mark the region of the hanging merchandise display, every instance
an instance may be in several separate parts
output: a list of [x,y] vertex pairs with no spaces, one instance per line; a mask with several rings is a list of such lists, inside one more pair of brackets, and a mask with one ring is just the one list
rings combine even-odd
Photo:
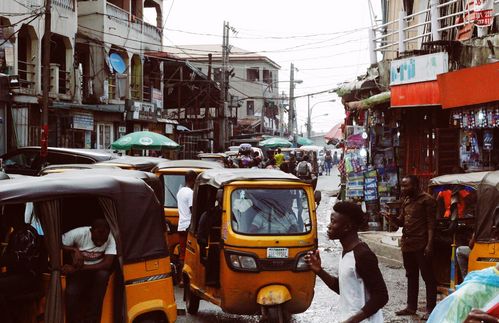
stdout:
[[499,148],[494,137],[499,136],[499,106],[496,102],[495,104],[466,108],[457,109],[451,115],[450,124],[460,128],[460,137],[459,148],[460,166],[467,172],[493,170],[499,162]]

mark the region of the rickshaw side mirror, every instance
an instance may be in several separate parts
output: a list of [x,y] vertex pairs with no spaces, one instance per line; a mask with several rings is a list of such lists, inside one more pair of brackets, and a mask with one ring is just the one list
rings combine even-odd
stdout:
[[317,190],[314,193],[314,198],[317,205],[318,206],[320,204],[322,196],[321,191]]
[[217,190],[216,196],[216,200],[221,208],[222,206],[223,208],[223,203],[222,205],[223,199],[223,194],[224,190],[221,188]]

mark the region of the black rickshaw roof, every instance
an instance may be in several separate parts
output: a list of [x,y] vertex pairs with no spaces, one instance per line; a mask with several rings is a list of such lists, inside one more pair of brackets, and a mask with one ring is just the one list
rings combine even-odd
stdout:
[[480,184],[482,180],[486,175],[491,172],[471,172],[473,173],[452,174],[444,175],[433,178],[429,181],[429,186],[454,185],[463,185],[472,187],[477,189]]
[[499,171],[495,171],[493,172],[489,172],[483,179],[478,188],[475,218],[476,222],[475,231],[475,237],[476,241],[487,242],[493,239],[493,229],[494,225],[499,231]]
[[140,170],[148,171],[152,169],[159,164],[168,161],[168,159],[158,157],[138,156],[123,156],[118,158],[97,163],[101,165],[119,165],[130,166]]
[[113,169],[118,169],[118,167],[112,165],[108,165],[99,163],[96,163],[92,164],[60,164],[48,165],[44,167],[40,170],[39,175],[44,175],[49,174],[46,172],[49,172],[53,170],[79,170],[88,169],[103,168],[110,169],[115,168]]
[[278,170],[264,169],[240,169],[227,168],[223,169],[214,169],[208,170],[200,174],[197,178],[198,185],[210,185],[219,188],[232,182],[239,181],[256,181],[260,180],[279,181],[287,181],[300,182],[302,181],[295,176]]
[[[133,262],[148,258],[167,255],[167,248],[164,239],[164,231],[163,208],[150,185],[146,181],[152,182],[156,181],[161,185],[160,180],[152,174],[138,171],[130,171],[109,169],[70,171],[63,173],[49,174],[42,177],[32,177],[28,180],[23,178],[2,181],[0,188],[0,204],[16,204],[30,202],[35,202],[80,196],[95,196],[109,198],[114,201],[118,217],[118,224],[121,236],[123,260],[127,262]],[[71,216],[69,213],[62,216]]]
[[219,162],[200,160],[194,160],[186,159],[184,160],[172,160],[163,162],[157,165],[153,170],[153,172],[158,170],[172,168],[188,168],[209,169],[215,169],[215,168],[219,169],[224,167]]

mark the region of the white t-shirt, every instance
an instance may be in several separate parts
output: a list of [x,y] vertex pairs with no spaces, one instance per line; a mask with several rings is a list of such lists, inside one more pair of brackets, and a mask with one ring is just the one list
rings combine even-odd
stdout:
[[[370,296],[365,287],[365,284],[356,269],[356,258],[353,250],[343,255],[339,263],[339,272],[338,276],[339,280],[340,297],[338,306],[339,310],[339,318],[342,322],[358,312],[366,303],[369,300]],[[373,315],[361,322],[366,323],[383,323],[384,321],[381,309]]]
[[193,201],[193,190],[186,186],[180,189],[177,194],[177,203],[178,207],[179,217],[178,231],[186,231],[190,224],[191,220],[192,213],[190,208],[192,207]]
[[106,242],[102,246],[96,247],[91,238],[90,225],[89,226],[76,228],[65,233],[62,237],[62,242],[65,246],[74,247],[78,248],[81,252],[84,258],[84,264],[89,265],[96,264],[102,261],[105,255],[117,255],[116,246],[114,238],[111,233],[110,233]]

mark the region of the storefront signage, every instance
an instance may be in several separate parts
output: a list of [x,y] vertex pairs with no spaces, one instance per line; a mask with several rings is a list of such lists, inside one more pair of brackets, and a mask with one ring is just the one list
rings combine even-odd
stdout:
[[73,129],[78,129],[92,131],[94,130],[94,121],[93,114],[91,113],[75,113],[73,116]]
[[157,107],[155,108],[163,109],[163,95],[162,91],[158,89],[152,88],[152,103]]
[[437,75],[439,74],[448,72],[448,54],[445,52],[431,54],[418,56],[392,61],[390,67],[390,85],[397,85],[421,82],[432,81],[437,79]]
[[493,21],[494,15],[494,0],[468,0],[465,7],[464,16],[465,23],[472,23],[479,27],[487,27],[491,25]]
[[165,134],[173,134],[174,130],[173,124],[171,124],[167,123],[166,125],[165,123]]
[[131,103],[129,106],[131,113],[127,114],[127,119],[132,120],[152,121],[156,121],[156,117],[155,113],[156,109],[153,103],[146,102],[134,101],[130,101]]

